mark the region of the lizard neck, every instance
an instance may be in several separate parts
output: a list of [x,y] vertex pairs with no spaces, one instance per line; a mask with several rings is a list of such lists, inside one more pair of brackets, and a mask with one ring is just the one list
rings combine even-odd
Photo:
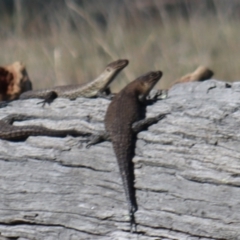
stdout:
[[103,92],[109,85],[114,79],[116,76],[118,72],[118,70],[113,71],[109,72],[105,70],[105,71],[100,74],[96,79],[89,83],[85,86],[83,88],[85,89],[82,89],[90,92],[88,93],[95,95],[99,92]]

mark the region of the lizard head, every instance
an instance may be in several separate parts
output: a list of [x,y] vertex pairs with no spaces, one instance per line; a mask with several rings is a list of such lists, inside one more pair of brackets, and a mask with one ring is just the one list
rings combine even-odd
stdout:
[[159,80],[161,78],[162,74],[162,72],[160,71],[151,71],[153,72],[149,72],[141,76],[134,81],[137,87],[136,90],[136,94],[137,94],[140,101],[144,100],[149,93]]
[[202,81],[210,79],[214,74],[215,73],[211,70],[203,66],[199,66],[193,73],[194,78],[195,77],[199,77],[199,81]]
[[99,89],[101,90],[99,91],[104,92],[106,90],[111,83],[116,77],[120,72],[120,71],[128,65],[129,61],[126,59],[122,59],[124,60],[119,59],[119,60],[113,62],[107,65],[104,71],[101,75],[101,77],[105,80],[103,81],[99,81],[100,85],[105,85]]
[[124,60],[119,59],[119,60],[112,62],[106,66],[106,71],[109,72],[115,72],[116,70],[120,71],[121,70],[127,66],[129,62],[127,59],[122,59]]

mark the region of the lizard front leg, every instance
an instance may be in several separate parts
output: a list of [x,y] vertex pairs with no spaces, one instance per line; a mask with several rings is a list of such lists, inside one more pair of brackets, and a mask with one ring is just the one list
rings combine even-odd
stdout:
[[163,119],[168,114],[170,113],[165,113],[163,114],[159,114],[159,115],[155,117],[147,118],[140,120],[132,124],[132,128],[133,130],[136,134],[152,125],[153,124],[154,124]]
[[168,96],[168,90],[158,89],[153,89],[149,94],[146,100],[151,102],[152,101],[162,100],[167,98]]
[[97,93],[97,97],[104,98],[110,100],[114,99],[112,98],[117,94],[112,93],[109,87],[104,90],[105,91],[100,91]]

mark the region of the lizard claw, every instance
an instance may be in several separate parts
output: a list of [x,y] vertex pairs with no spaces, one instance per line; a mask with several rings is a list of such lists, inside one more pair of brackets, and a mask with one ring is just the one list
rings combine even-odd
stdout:
[[86,146],[87,150],[88,149],[94,144],[92,142],[91,144],[91,140]]
[[93,145],[98,144],[96,143],[100,143],[104,141],[109,141],[109,136],[108,134],[104,132],[104,133],[99,134],[101,135],[95,135],[92,139],[86,146],[87,150],[88,149]]
[[169,112],[165,113],[162,113],[157,116],[157,120],[159,121],[165,118],[166,116],[167,115],[171,113]]
[[97,135],[93,137],[92,140],[90,140],[86,146],[86,147],[88,150],[91,146],[96,144],[102,141],[102,136],[101,135]]
[[159,100],[162,100],[167,98],[168,96],[168,90],[158,90],[158,92],[156,94],[155,98]]

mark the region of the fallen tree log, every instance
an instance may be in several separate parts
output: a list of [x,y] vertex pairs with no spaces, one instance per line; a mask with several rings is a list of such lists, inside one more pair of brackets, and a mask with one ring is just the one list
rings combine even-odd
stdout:
[[[151,117],[160,113],[171,112],[165,118],[145,131],[138,134],[136,153],[134,158],[136,182],[135,184],[138,207],[136,218],[138,233],[129,234],[129,227],[127,206],[116,160],[110,142],[105,142],[86,149],[86,139],[82,137],[53,138],[49,137],[29,137],[25,142],[12,142],[0,140],[0,239],[43,240],[113,239],[212,239],[240,239],[240,82],[230,84],[211,80],[207,82],[179,84],[172,88],[167,99],[158,102],[147,108],[147,116]],[[35,99],[12,102],[9,106],[0,109],[0,118],[12,113],[18,113],[38,116],[38,119],[16,123],[16,125],[37,124],[56,129],[74,128],[78,130],[85,130],[95,133],[104,129],[103,120],[109,101],[104,99],[88,99],[80,98],[74,101],[59,98],[51,105],[44,108],[36,104],[39,100]]]

